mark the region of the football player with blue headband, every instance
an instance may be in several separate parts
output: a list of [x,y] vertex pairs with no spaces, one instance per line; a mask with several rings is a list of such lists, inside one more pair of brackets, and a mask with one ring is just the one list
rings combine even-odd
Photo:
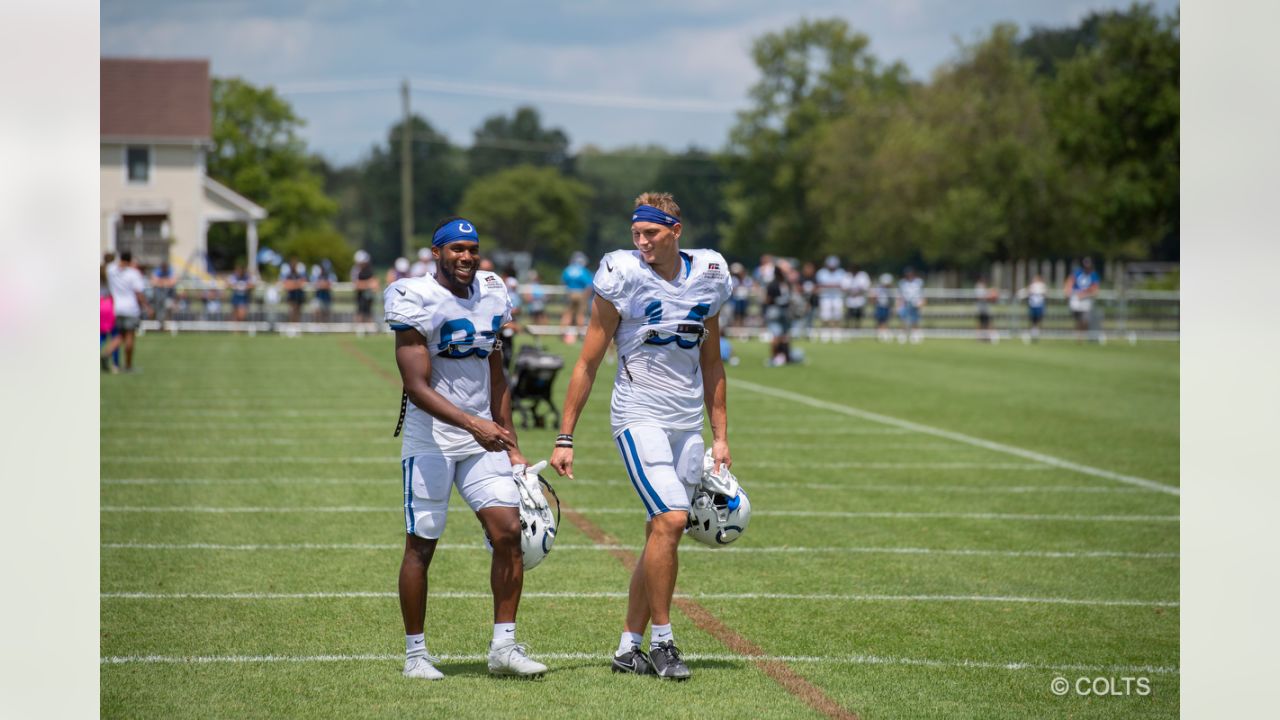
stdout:
[[395,333],[395,354],[404,389],[402,404],[402,475],[406,540],[399,577],[399,595],[406,636],[405,677],[435,680],[443,677],[427,652],[424,627],[428,568],[445,527],[451,489],[456,487],[461,498],[473,509],[493,547],[489,581],[493,594],[493,637],[487,660],[491,675],[537,676],[546,672],[546,666],[528,657],[526,647],[515,642],[515,623],[524,574],[519,483],[526,483],[526,460],[519,447],[511,416],[511,399],[503,368],[499,331],[511,318],[511,304],[504,281],[497,274],[480,270],[479,237],[473,222],[456,216],[441,222],[434,231],[431,251],[437,266],[435,275],[397,279],[384,293],[385,318]]
[[[727,437],[726,380],[720,352],[719,309],[729,298],[733,287],[727,262],[713,250],[681,250],[679,243],[682,228],[680,208],[669,193],[644,193],[637,198],[631,216],[633,249],[614,251],[604,256],[593,280],[595,299],[581,354],[573,370],[551,463],[559,474],[573,476],[573,432],[588,397],[599,366],[611,342],[617,343],[618,357],[611,402],[612,434],[626,471],[647,515],[645,548],[631,578],[627,614],[612,668],[617,673],[652,674],[664,679],[686,680],[691,672],[680,657],[671,626],[671,602],[678,571],[677,549],[686,527],[694,493],[703,478],[703,405],[707,410],[713,434],[712,458],[717,468],[732,465]],[[643,632],[652,622],[650,642],[643,645]]]

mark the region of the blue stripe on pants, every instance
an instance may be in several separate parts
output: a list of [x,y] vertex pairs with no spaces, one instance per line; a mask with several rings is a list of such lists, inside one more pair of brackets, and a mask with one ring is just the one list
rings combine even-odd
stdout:
[[623,436],[626,440],[633,459],[636,472],[645,488],[648,492],[656,505],[657,509],[653,514],[670,511],[669,509],[663,502],[647,479],[640,462],[633,438],[629,430],[625,430]]
[[638,495],[644,504],[647,514],[651,517],[655,514],[648,500],[636,479],[626,455],[626,451],[621,436],[614,439],[617,443],[624,462],[624,466],[633,485]]

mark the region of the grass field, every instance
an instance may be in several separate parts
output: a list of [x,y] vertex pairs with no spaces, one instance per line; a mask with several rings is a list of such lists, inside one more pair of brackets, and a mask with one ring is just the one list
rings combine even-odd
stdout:
[[[842,707],[865,718],[1176,718],[1179,705],[1178,345],[1086,346],[1065,343],[984,345],[955,341],[909,346],[869,344],[809,345],[807,366],[763,368],[764,345],[740,343],[741,365],[730,369],[730,440],[737,472],[755,507],[750,531],[728,551],[682,545],[679,591]],[[690,717],[823,717],[819,712],[679,612],[672,621],[695,677],[684,685],[610,674],[607,661],[620,629],[628,571],[567,518],[550,559],[527,576],[518,634],[553,670],[540,682],[497,681],[486,676],[483,657],[489,637],[488,561],[478,524],[468,512],[454,512],[432,569],[426,639],[448,677],[438,684],[401,679],[403,636],[395,591],[403,530],[399,443],[391,437],[399,400],[390,337],[150,336],[138,343],[139,374],[101,379],[101,711],[107,717],[645,717],[664,711]],[[624,546],[639,547],[644,516],[608,435],[608,398],[613,368],[605,367],[577,432],[577,480],[555,482],[563,501]],[[1095,678],[1147,677],[1147,694],[1056,696],[1049,687],[1057,676]],[[521,433],[529,457],[548,456],[555,429]]]

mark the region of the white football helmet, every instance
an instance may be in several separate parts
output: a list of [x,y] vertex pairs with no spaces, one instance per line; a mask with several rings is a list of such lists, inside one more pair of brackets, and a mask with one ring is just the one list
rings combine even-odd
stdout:
[[704,457],[703,479],[692,499],[686,532],[699,542],[712,547],[720,547],[732,543],[745,532],[750,520],[751,506],[748,497],[727,467],[722,467],[716,472],[710,449]]
[[[537,566],[549,553],[553,545],[560,519],[560,504],[557,495],[551,485],[538,472],[547,466],[546,460],[529,467],[517,466],[513,467],[513,474],[521,499],[519,509],[521,529],[521,545],[524,570],[530,570]],[[547,500],[548,493],[555,503],[554,514]],[[485,545],[492,553],[492,546],[486,534]]]

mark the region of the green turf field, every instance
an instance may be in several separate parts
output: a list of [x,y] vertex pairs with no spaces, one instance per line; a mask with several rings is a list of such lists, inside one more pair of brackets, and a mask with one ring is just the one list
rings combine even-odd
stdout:
[[[729,368],[730,440],[737,475],[751,495],[755,515],[747,535],[726,551],[684,543],[679,588],[742,637],[862,718],[1176,718],[1179,705],[1178,345],[1098,345],[938,342],[920,345],[808,344],[806,366],[765,369],[761,344],[739,343],[742,365]],[[398,441],[391,437],[399,400],[390,337],[149,336],[138,341],[139,374],[101,378],[101,711],[107,717],[651,717],[656,711],[691,717],[823,717],[761,670],[678,612],[672,621],[695,678],[684,685],[610,674],[607,660],[620,632],[628,574],[621,563],[566,519],[551,558],[527,576],[518,634],[553,670],[540,682],[498,681],[486,676],[483,655],[489,638],[488,561],[478,524],[468,512],[453,512],[432,570],[426,639],[447,679],[434,683],[401,679],[403,636],[395,589],[404,528]],[[577,481],[554,481],[563,501],[628,548],[641,543],[644,515],[608,436],[608,397],[613,369],[605,365],[577,433]],[[1149,693],[1057,696],[1050,683],[1057,678],[1113,678],[1117,694],[1127,678],[1146,678]],[[556,429],[523,431],[522,446],[531,459],[548,456]],[[561,402],[568,367],[554,396]]]

